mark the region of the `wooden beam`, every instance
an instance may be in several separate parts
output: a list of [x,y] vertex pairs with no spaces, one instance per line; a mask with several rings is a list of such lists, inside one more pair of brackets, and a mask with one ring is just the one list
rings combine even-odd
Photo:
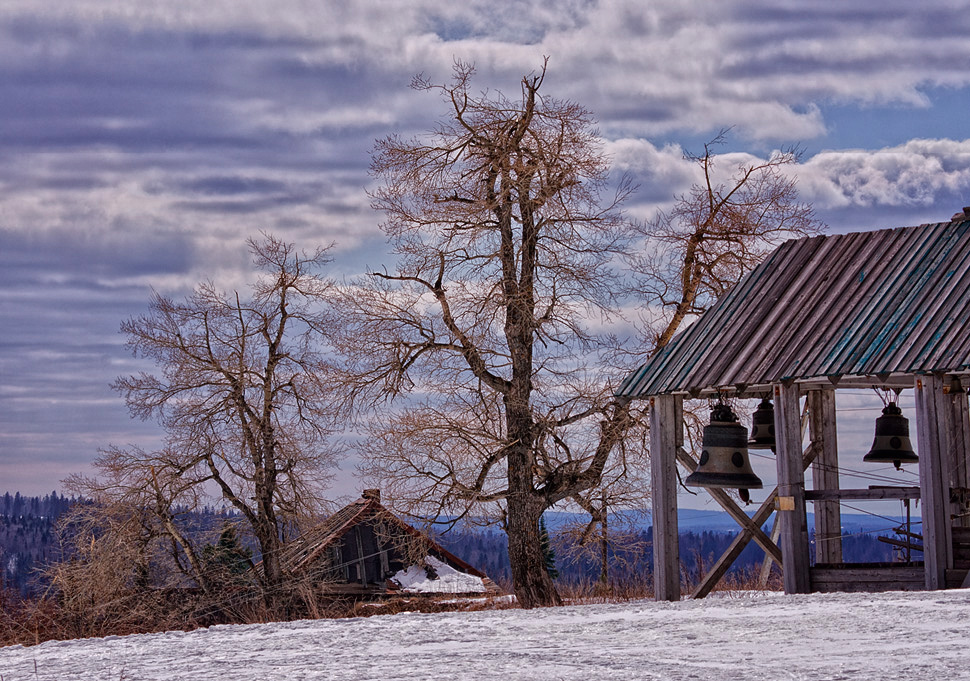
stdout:
[[[706,490],[739,525],[750,532],[752,537],[767,554],[771,556],[780,564],[782,559],[781,552],[777,545],[760,527],[765,522],[757,523],[742,510],[728,493],[722,489],[714,488],[706,488]],[[697,469],[698,462],[691,454],[680,447],[678,453],[678,460],[690,473]]]
[[786,594],[810,593],[810,561],[805,500],[805,487],[800,424],[799,390],[796,384],[775,384],[774,388],[775,410],[776,457],[779,501],[790,500],[790,510],[780,510],[778,514],[781,525],[780,544],[783,560],[784,587]]
[[[951,488],[960,489],[970,488],[970,404],[966,390],[967,384],[960,381],[959,377],[953,377],[943,386],[944,394],[944,410],[943,415],[945,438],[943,451],[949,456],[948,466],[950,471],[949,484]],[[951,496],[951,511],[954,527],[970,528],[970,499],[965,496]]]
[[[702,598],[707,595],[726,572],[747,545],[756,536],[748,525],[734,539],[732,543],[692,593],[692,598]],[[759,528],[765,523],[775,509],[775,501],[777,497],[777,487],[771,491],[766,499],[760,506],[751,519],[751,524]],[[816,456],[817,450],[811,443],[803,454],[803,470],[807,469]],[[766,552],[765,564],[770,567],[770,561],[775,559],[779,566],[783,563],[775,558],[780,551]],[[772,530],[772,542],[780,532],[780,527],[777,518]]]
[[[758,581],[759,587],[763,589],[767,587],[770,578],[772,566],[774,562],[768,554],[763,559]],[[777,545],[780,534],[780,523],[775,522],[772,527],[771,538],[773,542]],[[780,567],[782,563],[778,563]]]
[[916,551],[923,552],[923,546],[912,542],[900,540],[893,538],[882,536],[876,536],[878,541],[894,546],[912,551]]
[[[692,594],[692,598],[697,599],[706,597],[723,576],[755,535],[750,526],[746,526],[735,538],[709,572],[700,582]],[[759,529],[767,521],[774,509],[777,490],[772,490],[751,519],[751,523]],[[780,552],[775,544],[776,552],[766,552],[767,556],[780,558]]]
[[356,539],[357,561],[360,582],[362,586],[366,586],[367,582],[366,571],[366,567],[364,559],[364,552],[361,533],[360,530],[360,524],[354,526],[354,534]]
[[[805,492],[805,499],[819,502],[845,500],[870,500],[893,499],[921,499],[920,488],[916,487],[890,487],[873,487],[864,489],[809,490]],[[818,561],[828,563],[842,561]]]
[[676,468],[678,441],[676,426],[680,421],[677,415],[678,399],[671,395],[659,395],[650,398],[650,446],[654,567],[653,574],[655,601],[676,601],[680,599],[680,575],[679,538],[677,514],[677,481]]
[[922,531],[923,537],[925,586],[927,590],[945,589],[945,573],[947,568],[952,568],[952,551],[948,510],[950,505],[947,464],[949,459],[943,455],[944,440],[943,413],[945,406],[942,380],[933,374],[917,376],[915,383],[920,483],[922,507]]
[[[812,391],[808,393],[806,399],[810,425],[810,440],[818,449],[818,456],[812,466],[813,486],[815,490],[838,491],[840,485],[839,476],[835,391],[830,389]],[[820,500],[814,508],[816,561],[824,563],[841,563],[843,559],[840,505],[837,500]]]

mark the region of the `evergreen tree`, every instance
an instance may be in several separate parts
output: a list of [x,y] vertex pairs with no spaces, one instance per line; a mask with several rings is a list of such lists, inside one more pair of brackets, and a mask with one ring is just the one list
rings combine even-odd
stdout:
[[539,530],[541,548],[545,563],[545,568],[551,579],[556,579],[559,575],[556,565],[556,556],[551,544],[548,532],[544,521],[544,517],[540,517]]
[[245,574],[252,566],[252,551],[242,545],[235,527],[227,523],[224,527],[216,544],[210,544],[205,546],[202,553],[203,561],[210,574],[216,571],[230,578]]

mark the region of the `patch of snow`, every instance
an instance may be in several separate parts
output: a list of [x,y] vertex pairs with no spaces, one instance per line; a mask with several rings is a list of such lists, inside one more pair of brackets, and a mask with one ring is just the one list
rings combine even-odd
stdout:
[[[426,567],[421,565],[414,565],[396,573],[391,580],[400,585],[403,591],[407,593],[484,593],[486,589],[482,579],[473,575],[460,572],[443,562],[431,556],[427,556],[424,560]],[[427,566],[433,570],[434,576],[430,575]]]
[[663,603],[646,601],[525,610],[521,609],[377,616],[363,618],[211,627],[194,631],[45,643],[37,646],[0,648],[0,676],[6,681],[136,680],[141,681],[263,681],[269,680],[412,681],[531,681],[738,679],[746,681],[885,681],[950,681],[970,678],[970,589],[929,592],[848,593],[789,596],[763,593],[741,598],[722,598]]

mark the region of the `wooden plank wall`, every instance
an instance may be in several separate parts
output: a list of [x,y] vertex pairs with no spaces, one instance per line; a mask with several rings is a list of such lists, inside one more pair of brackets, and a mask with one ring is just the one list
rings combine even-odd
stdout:
[[924,573],[923,566],[913,566],[871,565],[859,564],[855,566],[835,566],[813,567],[811,571],[812,591],[825,593],[834,592],[876,592],[902,590],[909,591],[920,591],[924,589]]
[[962,527],[952,527],[953,543],[953,569],[947,571],[946,588],[970,588],[970,528]]

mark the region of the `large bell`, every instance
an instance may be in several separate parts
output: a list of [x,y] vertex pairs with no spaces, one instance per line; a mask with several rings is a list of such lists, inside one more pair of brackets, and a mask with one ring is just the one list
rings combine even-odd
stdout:
[[871,450],[863,457],[865,462],[893,463],[898,470],[902,463],[918,463],[918,457],[913,449],[909,436],[909,423],[895,403],[890,403],[882,410],[882,416],[878,417],[876,421],[875,435]]
[[738,422],[738,418],[727,404],[717,404],[712,408],[710,424],[703,429],[702,452],[698,468],[685,480],[685,484],[691,486],[714,488],[736,488],[744,491],[742,498],[746,496],[746,489],[762,489],[762,481],[753,473],[748,459],[747,442],[747,429]]
[[752,425],[751,436],[748,442],[748,449],[774,449],[776,445],[775,434],[774,411],[772,402],[765,397],[761,402],[752,415]]

